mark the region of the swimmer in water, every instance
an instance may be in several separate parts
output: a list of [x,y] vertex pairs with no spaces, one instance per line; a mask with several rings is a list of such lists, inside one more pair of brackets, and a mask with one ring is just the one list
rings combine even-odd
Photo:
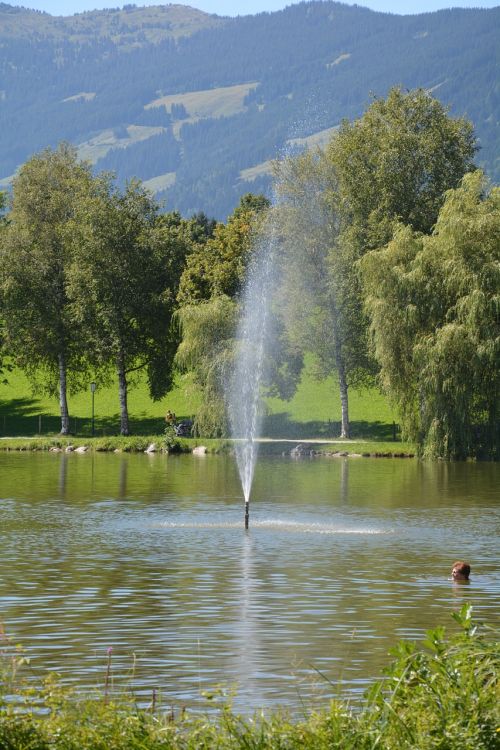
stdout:
[[469,582],[470,570],[471,570],[470,566],[467,562],[461,561],[456,561],[453,565],[451,573],[453,580],[459,582]]

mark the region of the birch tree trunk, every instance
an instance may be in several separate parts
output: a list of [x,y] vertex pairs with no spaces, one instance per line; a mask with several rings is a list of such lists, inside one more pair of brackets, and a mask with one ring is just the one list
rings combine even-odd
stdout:
[[67,401],[66,365],[64,353],[59,353],[58,357],[59,371],[59,397],[61,420],[61,435],[68,435],[70,430],[69,415]]
[[119,396],[121,420],[120,435],[129,436],[129,421],[127,401],[127,383],[125,367],[125,358],[122,350],[119,355],[117,361],[117,370],[119,386]]
[[345,370],[342,361],[337,360],[337,364],[339,385],[341,405],[341,438],[350,438],[350,429],[348,407],[348,386],[345,374]]
[[333,294],[332,295],[331,307],[332,315],[335,365],[338,373],[341,407],[341,438],[350,438],[350,432],[348,402],[348,386],[342,348],[339,331],[339,315]]

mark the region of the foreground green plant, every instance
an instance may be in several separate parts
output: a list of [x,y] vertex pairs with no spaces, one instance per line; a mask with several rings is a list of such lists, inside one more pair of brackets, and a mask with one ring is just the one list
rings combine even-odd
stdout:
[[334,750],[492,750],[500,746],[499,684],[500,644],[486,636],[471,619],[471,606],[466,604],[454,617],[460,628],[459,633],[447,638],[444,627],[429,631],[422,647],[402,641],[393,652],[395,659],[383,679],[372,686],[359,710],[354,711],[344,703],[336,701],[301,720],[293,720],[286,713],[257,714],[250,718],[237,715],[232,709],[230,700],[221,693],[221,708],[215,716],[196,716],[182,711],[176,716],[173,711],[163,712],[157,707],[155,693],[148,709],[138,709],[132,694],[109,690],[111,657],[109,651],[106,667],[106,684],[103,692],[86,698],[60,685],[52,675],[37,689],[19,674],[27,662],[24,652],[4,638],[1,653],[3,669],[3,693],[0,697],[0,749],[5,750],[219,750]]
[[486,640],[478,631],[478,626],[472,619],[472,607],[465,603],[460,612],[452,615],[462,631],[450,640],[446,638],[445,629],[441,627],[428,631],[423,650],[412,643],[401,641],[393,652],[396,659],[387,672],[388,681],[376,683],[368,695],[370,723],[375,727],[377,743],[383,739],[383,746],[390,748],[404,747],[413,748],[458,748],[462,750],[499,747],[500,735],[500,684],[499,680],[500,652],[499,643]]

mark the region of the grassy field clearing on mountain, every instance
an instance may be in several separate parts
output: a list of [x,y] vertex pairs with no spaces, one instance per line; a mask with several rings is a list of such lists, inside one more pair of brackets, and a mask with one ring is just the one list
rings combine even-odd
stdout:
[[257,82],[230,86],[163,96],[146,105],[145,109],[164,107],[170,113],[173,105],[182,105],[191,117],[215,117],[230,116],[245,110],[244,100],[247,95],[258,86]]
[[[302,138],[292,138],[287,141],[286,146],[291,147],[308,148],[325,147],[338,129],[338,125],[333,127],[325,129]],[[250,182],[261,176],[272,176],[273,172],[273,160],[267,160],[263,162],[239,171],[239,179]]]
[[239,178],[244,181],[252,182],[257,178],[263,176],[268,176],[272,175],[273,163],[272,159],[271,159],[249,168],[241,170],[239,174]]
[[113,129],[109,129],[101,132],[90,140],[79,145],[78,150],[78,154],[80,159],[94,163],[99,159],[103,158],[112,148],[126,148],[134,144],[148,139],[163,132],[166,129],[162,127],[131,125],[122,129],[121,135],[117,135],[117,132]]
[[168,189],[170,187],[175,183],[176,177],[176,172],[169,172],[152,178],[144,181],[144,187],[154,192],[157,192]]

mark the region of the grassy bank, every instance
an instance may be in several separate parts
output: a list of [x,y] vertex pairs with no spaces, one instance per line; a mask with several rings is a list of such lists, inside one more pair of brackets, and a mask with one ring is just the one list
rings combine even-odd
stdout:
[[[234,451],[234,442],[228,439],[178,438],[167,445],[164,434],[122,437],[117,435],[91,438],[78,437],[42,436],[17,438],[13,437],[0,439],[0,451],[70,451],[84,446],[88,451],[105,452],[124,452],[131,453],[144,452],[154,443],[156,453],[189,453],[199,446],[204,446],[208,453],[230,453]],[[416,448],[412,443],[373,441],[349,441],[337,440],[330,443],[304,442],[306,455],[329,458],[338,458],[343,456],[362,457],[414,457]],[[288,455],[293,450],[295,443],[276,440],[272,442],[262,442],[259,451],[261,455]]]
[[163,434],[143,435],[126,437],[117,435],[112,436],[88,438],[78,437],[43,436],[15,438],[0,438],[0,451],[69,451],[84,447],[90,452],[116,452],[139,453],[145,452],[153,443],[155,447],[155,452],[165,452],[189,453],[197,446],[204,445],[209,453],[218,453],[227,451],[231,449],[229,441],[219,439],[206,440],[191,438],[181,438],[175,439],[174,444],[167,445]]
[[192,715],[182,710],[162,710],[154,694],[148,709],[138,709],[133,695],[120,693],[112,689],[112,655],[108,652],[107,663],[103,665],[103,689],[88,699],[60,686],[52,676],[39,688],[23,680],[24,654],[4,640],[2,658],[4,667],[3,694],[0,698],[0,747],[7,750],[172,750],[376,750],[493,750],[499,747],[500,721],[499,669],[500,665],[500,644],[490,639],[471,621],[471,609],[465,604],[461,612],[453,615],[459,625],[459,633],[448,638],[441,627],[430,632],[422,646],[402,641],[394,651],[395,658],[384,679],[373,684],[359,710],[355,711],[339,700],[294,720],[282,712],[249,718],[236,715],[224,700],[208,716]]

